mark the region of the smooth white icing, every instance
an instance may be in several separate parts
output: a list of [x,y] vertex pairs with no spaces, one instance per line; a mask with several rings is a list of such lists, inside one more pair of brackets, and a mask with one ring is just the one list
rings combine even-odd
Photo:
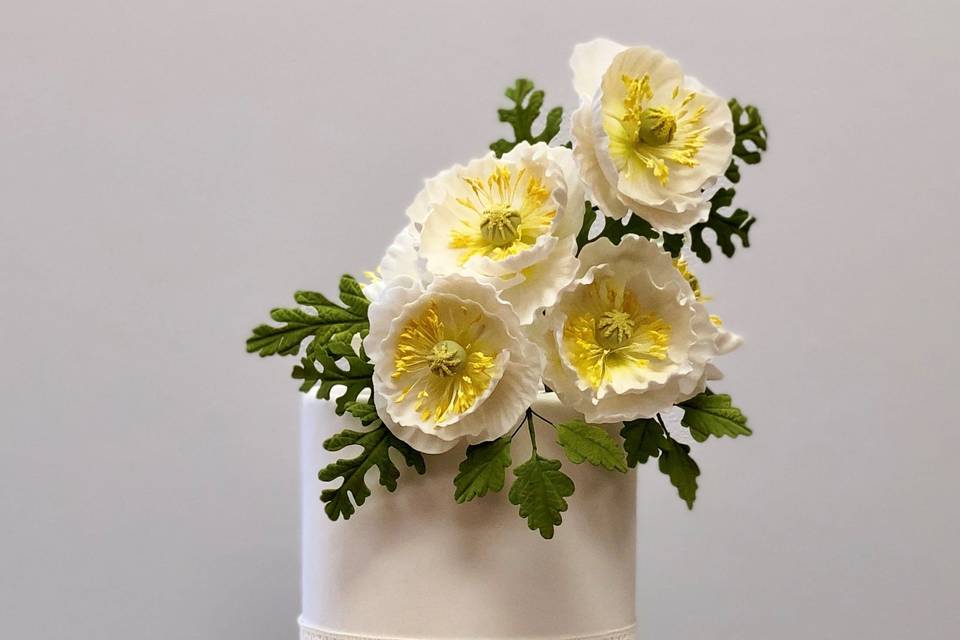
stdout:
[[[361,429],[355,418],[336,416],[329,402],[305,396],[301,414],[302,474],[302,623],[306,637],[549,639],[632,637],[635,620],[635,472],[622,474],[564,460],[548,424],[538,423],[538,446],[542,455],[559,458],[577,486],[553,540],[543,540],[537,532],[530,531],[506,497],[512,473],[503,492],[458,505],[453,499],[453,478],[463,457],[462,447],[438,456],[427,456],[428,475],[420,476],[406,467],[393,496],[376,483],[376,471],[366,477],[374,493],[349,521],[329,521],[318,498],[325,484],[318,481],[317,471],[335,458],[353,455],[350,449],[333,454],[322,449],[322,441],[343,428]],[[556,422],[574,416],[549,394],[540,398],[534,409]],[[527,434],[519,432],[512,450],[515,465],[525,460],[530,452]]]

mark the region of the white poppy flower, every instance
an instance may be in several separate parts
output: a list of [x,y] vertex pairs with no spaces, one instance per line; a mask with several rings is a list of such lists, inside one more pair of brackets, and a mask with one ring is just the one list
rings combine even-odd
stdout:
[[584,414],[588,421],[605,423],[649,417],[705,390],[707,364],[719,354],[717,330],[686,279],[674,265],[672,258],[654,242],[628,234],[617,247],[604,237],[586,246],[580,255],[581,265],[578,278],[561,292],[555,305],[544,312],[532,328],[533,339],[542,347],[546,360],[544,379],[565,404]]
[[723,175],[729,165],[734,141],[732,117],[725,101],[701,85],[696,79],[684,75],[678,63],[661,52],[647,47],[626,47],[602,38],[575,47],[571,60],[575,88],[580,97],[580,106],[572,116],[573,153],[593,199],[610,217],[622,218],[631,210],[662,232],[681,233],[709,216],[709,199],[719,177]]
[[583,221],[585,195],[571,152],[566,148],[537,144],[522,143],[499,159],[490,153],[463,166],[456,166],[429,180],[407,212],[412,222],[421,229],[420,252],[430,273],[437,275],[460,273],[492,284],[513,307],[523,324],[529,324],[538,308],[552,304],[558,291],[571,281],[577,269],[575,237]]
[[517,425],[539,391],[542,366],[538,348],[523,335],[518,318],[492,286],[464,276],[450,275],[436,278],[427,287],[407,276],[392,279],[369,308],[370,331],[363,344],[374,366],[374,400],[378,414],[392,433],[423,453],[442,453],[463,440],[470,444],[496,439]]

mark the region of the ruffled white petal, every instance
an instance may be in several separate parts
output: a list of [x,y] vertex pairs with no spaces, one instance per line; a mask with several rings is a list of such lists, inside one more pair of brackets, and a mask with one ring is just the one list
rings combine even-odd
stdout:
[[624,50],[624,46],[610,40],[602,38],[597,38],[586,43],[575,45],[570,61],[570,66],[573,73],[573,86],[581,98],[592,99],[600,85],[601,78],[608,67],[617,54]]
[[573,153],[581,175],[587,186],[588,196],[607,216],[617,219],[625,217],[630,210],[620,201],[614,185],[608,180],[601,167],[597,149],[597,142],[593,124],[594,103],[588,101],[581,103],[580,107],[573,113],[571,132],[573,143]]
[[404,228],[395,238],[387,250],[370,282],[361,284],[364,293],[368,299],[373,300],[379,298],[388,283],[397,278],[405,276],[419,282],[428,283],[431,279],[431,275],[426,269],[425,263],[419,256],[420,235],[415,226],[412,222]]
[[559,291],[572,281],[578,269],[579,261],[575,255],[576,249],[576,239],[571,236],[557,243],[552,252],[539,262],[516,274],[509,280],[493,280],[492,284],[507,283],[501,291],[502,298],[511,304],[523,324],[531,323],[538,309],[553,305],[556,301]]

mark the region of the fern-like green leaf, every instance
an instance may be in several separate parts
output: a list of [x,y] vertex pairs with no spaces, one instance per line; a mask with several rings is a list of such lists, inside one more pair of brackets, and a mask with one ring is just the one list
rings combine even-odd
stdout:
[[576,488],[573,481],[561,471],[561,464],[559,460],[543,458],[534,451],[530,459],[513,470],[516,478],[509,492],[509,501],[519,507],[520,516],[527,519],[530,530],[538,530],[543,538],[550,539],[554,536],[554,528],[562,523],[561,513],[569,507],[565,498],[571,496]]
[[716,236],[716,241],[725,256],[732,257],[736,251],[736,247],[732,239],[736,235],[744,248],[750,247],[749,232],[756,219],[743,209],[737,209],[727,217],[718,211],[731,205],[736,191],[731,188],[720,188],[711,200],[711,210],[707,221],[693,226],[690,231],[691,235],[691,250],[704,262],[709,262],[712,257],[712,250],[705,242],[703,234],[706,229],[712,230]]
[[724,174],[726,179],[735,184],[739,182],[741,177],[739,167],[735,159],[731,159],[730,165]]
[[346,411],[358,419],[365,426],[379,424],[380,420],[374,405],[368,402],[362,402],[352,401],[345,404]]
[[401,454],[407,466],[414,468],[420,475],[426,472],[423,456],[390,433],[386,426],[381,423],[375,429],[364,432],[345,430],[325,441],[323,445],[326,450],[334,452],[352,445],[359,445],[363,450],[354,458],[337,460],[320,471],[318,476],[321,481],[332,482],[339,478],[343,481],[338,487],[322,491],[320,499],[325,503],[324,509],[330,520],[349,519],[355,512],[355,507],[361,506],[372,493],[365,481],[366,472],[376,467],[379,473],[379,483],[391,492],[395,491],[401,473],[389,455],[392,448]]
[[752,430],[747,426],[747,418],[737,407],[733,406],[731,397],[726,394],[714,394],[705,392],[679,404],[684,411],[681,423],[690,429],[692,437],[699,442],[706,440],[709,436],[720,437],[725,436],[735,438],[739,436],[748,436],[752,434]]
[[[305,393],[318,385],[317,398],[330,399],[332,391],[338,387],[344,387],[344,393],[336,399],[336,413],[341,416],[364,390],[373,388],[372,376],[374,369],[362,348],[357,354],[350,344],[342,342],[329,342],[324,349],[317,351],[313,357],[304,357],[301,361],[301,365],[294,367],[292,377],[303,381],[299,389]],[[342,358],[346,363],[346,368],[342,368],[339,363]]]
[[367,310],[369,304],[358,283],[352,276],[344,275],[340,282],[340,306],[319,293],[307,291],[297,291],[293,297],[299,305],[314,308],[314,313],[300,308],[274,308],[270,314],[272,320],[281,324],[277,326],[262,324],[254,328],[252,334],[246,341],[247,352],[258,353],[262,356],[277,355],[292,355],[298,353],[303,339],[313,338],[308,350],[311,354],[322,349],[330,340],[348,341],[352,335],[368,329]]
[[568,459],[575,464],[580,464],[586,461],[596,466],[600,466],[608,470],[626,472],[627,466],[624,449],[620,445],[603,427],[586,423],[581,420],[573,420],[556,424],[557,442],[563,449]]
[[490,148],[499,158],[518,144],[525,141],[534,144],[538,142],[548,143],[559,133],[562,116],[562,107],[555,107],[548,112],[543,129],[539,134],[534,135],[533,126],[540,115],[544,101],[544,91],[536,90],[533,82],[524,78],[518,78],[513,86],[506,89],[505,96],[513,102],[513,107],[508,109],[498,109],[499,120],[510,125],[513,130],[514,138],[512,142],[502,138],[491,144]]
[[466,451],[466,458],[459,464],[459,472],[454,479],[456,503],[463,503],[486,495],[488,491],[499,492],[504,487],[506,471],[512,463],[510,451],[513,437],[508,435],[492,441],[469,446]]
[[761,155],[767,148],[767,131],[763,123],[761,115],[758,109],[752,105],[741,106],[735,98],[728,102],[732,117],[735,137],[735,143],[733,149],[733,154],[748,164],[755,164],[761,162]]

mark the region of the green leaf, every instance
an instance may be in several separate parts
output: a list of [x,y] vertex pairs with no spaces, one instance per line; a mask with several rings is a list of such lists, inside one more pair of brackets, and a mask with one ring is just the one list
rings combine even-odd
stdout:
[[[294,367],[292,377],[303,381],[299,389],[305,393],[318,384],[317,398],[330,399],[331,391],[340,386],[345,388],[344,394],[336,399],[336,413],[341,416],[351,403],[355,403],[360,393],[367,389],[373,389],[372,375],[375,370],[361,347],[359,354],[355,353],[350,344],[341,342],[329,342],[325,348],[316,352],[313,358],[305,357],[301,360],[301,365]],[[345,360],[347,367],[342,369],[339,364],[340,359]],[[316,368],[316,363],[320,363],[320,368]]]
[[648,239],[655,239],[659,237],[658,232],[653,229],[649,223],[637,214],[633,213],[628,218],[619,220],[607,217],[604,220],[604,226],[597,237],[606,237],[615,245],[619,244],[624,236],[628,234],[635,234]]
[[661,448],[665,441],[662,426],[654,419],[639,419],[625,422],[620,434],[624,439],[624,448],[627,454],[627,463],[630,467],[634,467],[638,464],[644,464],[651,458],[658,458]]
[[752,105],[741,106],[736,99],[731,99],[728,103],[731,113],[734,127],[735,141],[732,153],[748,164],[755,164],[761,162],[761,153],[767,150],[767,132],[758,109]]
[[624,450],[620,445],[603,427],[586,423],[581,420],[573,420],[568,422],[556,424],[557,442],[563,449],[568,459],[575,464],[580,464],[586,461],[596,466],[601,466],[608,470],[615,470],[626,473],[627,467]]
[[731,397],[726,394],[703,393],[677,405],[684,409],[684,413],[681,423],[690,429],[691,434],[696,441],[701,442],[707,439],[711,434],[715,437],[726,437],[748,436],[752,434],[752,430],[747,426],[747,417],[736,407],[732,405]]
[[364,432],[345,430],[325,441],[323,445],[326,450],[334,452],[355,444],[363,449],[355,458],[337,460],[321,470],[318,475],[321,481],[330,482],[342,477],[342,483],[336,488],[323,490],[320,498],[325,504],[324,510],[331,520],[348,519],[355,513],[355,505],[360,507],[372,493],[364,479],[370,469],[377,467],[379,474],[379,483],[392,493],[396,488],[400,472],[389,455],[391,447],[401,453],[405,463],[422,475],[426,472],[423,456],[390,433],[386,426],[381,423],[376,429]]
[[687,503],[688,508],[692,509],[696,497],[697,487],[696,479],[700,474],[699,468],[694,460],[689,455],[690,447],[667,436],[661,447],[661,452],[659,460],[659,470],[670,478],[671,483],[677,488],[679,496]]
[[354,402],[347,402],[345,406],[347,412],[359,419],[364,426],[369,426],[381,422],[374,405],[367,402]]
[[272,320],[282,324],[278,326],[263,324],[254,328],[252,334],[246,341],[246,350],[251,353],[256,352],[261,356],[278,355],[292,355],[298,353],[303,340],[310,337],[314,338],[309,348],[310,352],[318,351],[333,339],[345,342],[354,334],[368,329],[367,310],[369,304],[358,283],[352,276],[344,275],[340,282],[340,299],[343,305],[338,305],[319,293],[307,291],[297,291],[293,297],[298,304],[314,308],[315,314],[300,308],[274,308],[270,314]]
[[535,89],[533,81],[523,78],[518,78],[513,86],[506,89],[505,94],[515,105],[509,109],[498,109],[499,121],[512,125],[515,140],[511,142],[502,138],[491,144],[490,148],[500,157],[521,142],[525,141],[534,144],[538,142],[548,143],[559,133],[562,116],[562,107],[555,107],[548,112],[543,129],[540,134],[534,135],[532,129],[535,122],[540,115],[544,100],[544,91]]
[[539,530],[541,536],[546,539],[551,539],[554,534],[554,527],[562,523],[561,513],[568,508],[565,498],[571,496],[576,488],[573,481],[561,471],[561,464],[559,460],[543,458],[535,452],[528,461],[513,470],[516,478],[509,492],[509,501],[519,507],[520,516],[527,519],[530,530]]
[[584,219],[580,230],[577,236],[577,254],[590,240],[589,235],[593,225],[597,218],[599,212],[593,206],[591,202],[586,201],[585,206]]
[[711,200],[711,210],[707,221],[693,226],[690,231],[691,235],[691,250],[704,262],[709,262],[712,257],[712,251],[703,238],[704,229],[711,229],[716,235],[716,241],[725,256],[730,257],[734,255],[736,247],[732,240],[734,236],[738,237],[743,247],[747,249],[750,245],[749,238],[749,232],[756,219],[743,209],[736,209],[729,217],[719,213],[719,209],[729,206],[732,202],[736,191],[731,188],[720,188]]
[[459,472],[454,479],[456,503],[463,503],[486,495],[488,491],[498,492],[504,487],[506,471],[512,463],[510,451],[513,437],[508,435],[492,441],[469,446],[466,451],[466,458],[459,464]]
[[675,234],[665,233],[663,236],[663,248],[675,258],[680,256],[684,241],[684,236],[681,234]]
[[734,159],[732,159],[728,168],[725,173],[725,178],[732,183],[738,183],[741,177],[739,167]]

